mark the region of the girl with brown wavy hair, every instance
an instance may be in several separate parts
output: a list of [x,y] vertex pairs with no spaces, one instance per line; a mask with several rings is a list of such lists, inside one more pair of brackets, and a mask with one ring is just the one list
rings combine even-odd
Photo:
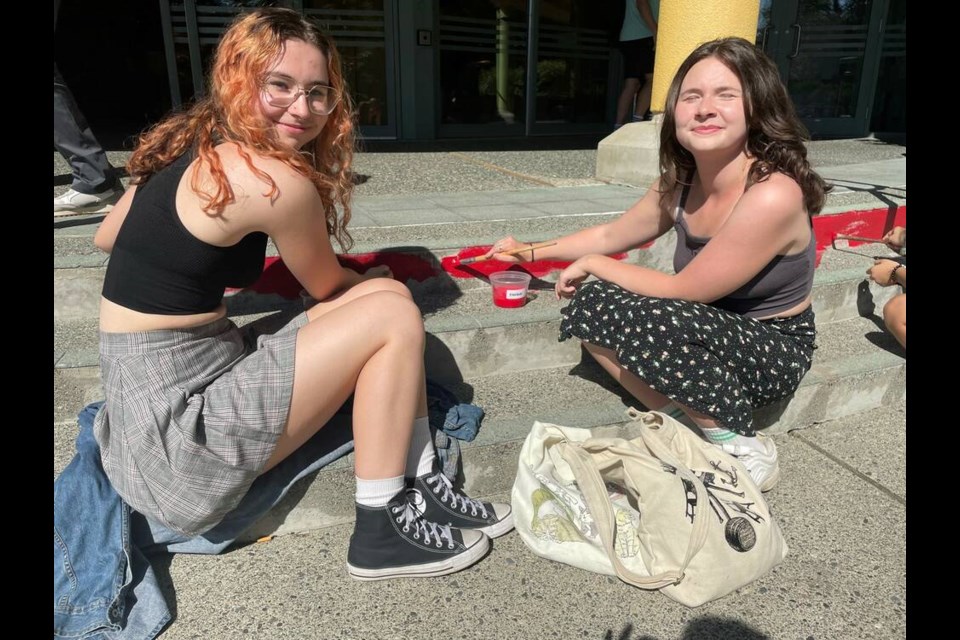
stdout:
[[[774,441],[755,430],[752,410],[792,395],[811,364],[816,332],[811,300],[816,248],[811,216],[822,208],[828,186],[809,166],[803,141],[806,135],[772,61],[751,43],[740,38],[725,38],[702,44],[683,61],[669,88],[661,130],[660,175],[643,198],[616,220],[557,239],[556,245],[537,251],[537,258],[574,261],[557,277],[556,297],[573,300],[562,312],[561,340],[574,336],[618,382],[648,408],[691,419],[710,441],[740,459],[762,490],[772,489],[780,474]],[[634,249],[674,229],[677,237],[673,274],[612,259],[607,255]],[[506,261],[524,260],[498,254],[524,245],[510,236],[497,242],[489,254]]]
[[[106,218],[95,236],[95,245],[111,254],[103,287],[100,314],[101,376],[107,401],[93,424],[105,471],[119,494],[131,507],[174,530],[193,536],[213,527],[240,502],[253,481],[309,440],[352,395],[357,518],[348,553],[348,573],[362,580],[447,574],[477,562],[489,547],[489,539],[513,528],[509,506],[476,501],[453,489],[438,468],[428,424],[423,365],[424,333],[422,318],[407,289],[383,270],[360,275],[339,265],[330,238],[348,247],[354,120],[335,45],[315,25],[293,10],[272,8],[239,15],[218,44],[207,96],[183,113],[175,113],[143,135],[128,167],[134,183]],[[262,273],[268,237],[309,296],[319,302],[271,334],[237,326],[225,316],[224,288],[250,286]]]

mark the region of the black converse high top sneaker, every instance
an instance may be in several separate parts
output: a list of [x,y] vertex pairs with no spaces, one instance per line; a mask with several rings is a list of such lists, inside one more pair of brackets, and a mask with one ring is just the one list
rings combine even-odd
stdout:
[[415,492],[420,496],[411,496],[411,500],[426,519],[447,524],[462,529],[470,529],[480,531],[493,538],[506,534],[513,529],[512,509],[509,504],[483,502],[473,499],[454,489],[451,482],[443,473],[439,472],[416,477],[411,494]]
[[378,580],[402,577],[421,577],[445,575],[465,568],[480,560],[490,547],[488,536],[477,531],[457,529],[448,525],[440,525],[426,518],[408,501],[407,490],[403,489],[385,507],[373,508],[357,504],[355,529],[350,541],[347,564],[348,574],[359,580]]

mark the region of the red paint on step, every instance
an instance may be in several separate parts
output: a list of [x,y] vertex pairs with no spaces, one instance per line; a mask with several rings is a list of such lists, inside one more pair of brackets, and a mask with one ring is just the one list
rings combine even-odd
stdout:
[[421,282],[435,276],[440,273],[436,266],[426,259],[416,255],[394,252],[380,252],[376,253],[356,254],[346,256],[342,255],[337,257],[341,264],[360,273],[364,273],[369,269],[376,266],[385,265],[390,268],[396,280],[403,282],[410,280]]
[[[480,276],[488,276],[492,273],[509,269],[524,271],[535,277],[540,278],[554,271],[560,271],[570,265],[571,261],[547,260],[537,260],[532,262],[510,263],[493,259],[464,264],[460,261],[486,254],[492,245],[477,247],[469,247],[461,250],[457,255],[444,257],[440,263],[445,272],[455,278],[474,278]],[[624,260],[627,256],[626,252],[610,256],[618,260]]]
[[[567,261],[540,260],[524,263],[507,263],[495,260],[483,261],[465,265],[459,263],[462,259],[483,255],[490,249],[489,245],[462,249],[457,255],[443,257],[439,266],[419,256],[394,252],[385,252],[338,256],[340,263],[361,273],[374,266],[388,265],[398,281],[405,282],[412,279],[420,282],[445,273],[454,278],[468,278],[485,277],[494,272],[508,269],[525,271],[535,277],[542,277],[553,271],[563,269],[571,263]],[[853,235],[878,238],[894,226],[906,226],[906,206],[899,206],[894,211],[884,208],[814,216],[813,223],[816,239],[818,265],[823,252],[830,246],[836,235]],[[263,275],[248,289],[262,294],[276,294],[289,299],[297,299],[302,287],[279,258],[274,256],[265,258]],[[626,259],[626,252],[610,256],[620,260]],[[865,243],[851,241],[850,246],[854,247]],[[651,247],[653,241],[640,246],[644,249]],[[227,294],[237,293],[238,289],[228,289]]]
[[[901,226],[906,227],[906,206],[900,206],[893,212],[886,208],[879,208],[870,210],[854,211],[828,215],[820,215],[813,217],[813,225],[816,236],[817,255],[815,264],[819,265],[823,252],[829,247],[837,235],[855,235],[863,237],[878,238],[895,226]],[[854,247],[866,244],[858,241],[850,241],[849,246]]]
[[[427,260],[419,256],[393,252],[377,252],[364,254],[338,255],[338,260],[341,265],[362,273],[375,266],[385,265],[390,268],[396,280],[403,282],[410,280],[422,281],[439,275],[440,271]],[[278,256],[265,257],[263,272],[258,280],[246,290],[264,294],[275,294],[288,299],[296,299],[303,288]],[[228,289],[227,294],[237,293],[238,289]]]

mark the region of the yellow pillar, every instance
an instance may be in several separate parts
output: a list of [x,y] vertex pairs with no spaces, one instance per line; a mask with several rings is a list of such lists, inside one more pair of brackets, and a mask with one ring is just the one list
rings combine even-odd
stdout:
[[720,37],[737,36],[755,42],[761,0],[661,0],[659,9],[655,64],[651,105],[651,110],[660,114],[664,111],[667,92],[677,69],[686,57],[700,44]]

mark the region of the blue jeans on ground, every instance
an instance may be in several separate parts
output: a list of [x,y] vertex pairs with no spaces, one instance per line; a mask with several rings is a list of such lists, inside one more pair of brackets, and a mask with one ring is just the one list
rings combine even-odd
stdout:
[[348,416],[338,415],[305,444],[270,471],[257,479],[239,505],[216,526],[200,536],[189,538],[150,521],[124,503],[110,484],[101,466],[99,448],[92,434],[92,423],[102,403],[89,404],[77,417],[80,426],[75,457],[54,482],[54,638],[82,638],[90,640],[149,640],[155,637],[170,620],[170,611],[147,555],[162,552],[217,554],[229,547],[245,530],[280,501],[296,481],[350,452],[353,446]]
[[[92,433],[93,421],[103,402],[87,405],[78,416],[79,431],[74,459],[54,481],[54,638],[82,638],[86,640],[153,640],[172,618],[148,556],[163,552],[176,553],[218,554],[231,546],[244,531],[279,503],[296,482],[353,450],[349,402],[308,442],[254,482],[242,501],[217,525],[200,536],[189,538],[148,519],[124,503],[108,480],[101,463],[99,447]],[[459,440],[473,440],[485,412],[478,406],[456,403],[455,395],[433,382],[428,385],[431,425],[436,431],[438,450],[445,472],[452,471],[455,480],[459,459]],[[440,441],[447,442],[447,448],[439,448]]]

